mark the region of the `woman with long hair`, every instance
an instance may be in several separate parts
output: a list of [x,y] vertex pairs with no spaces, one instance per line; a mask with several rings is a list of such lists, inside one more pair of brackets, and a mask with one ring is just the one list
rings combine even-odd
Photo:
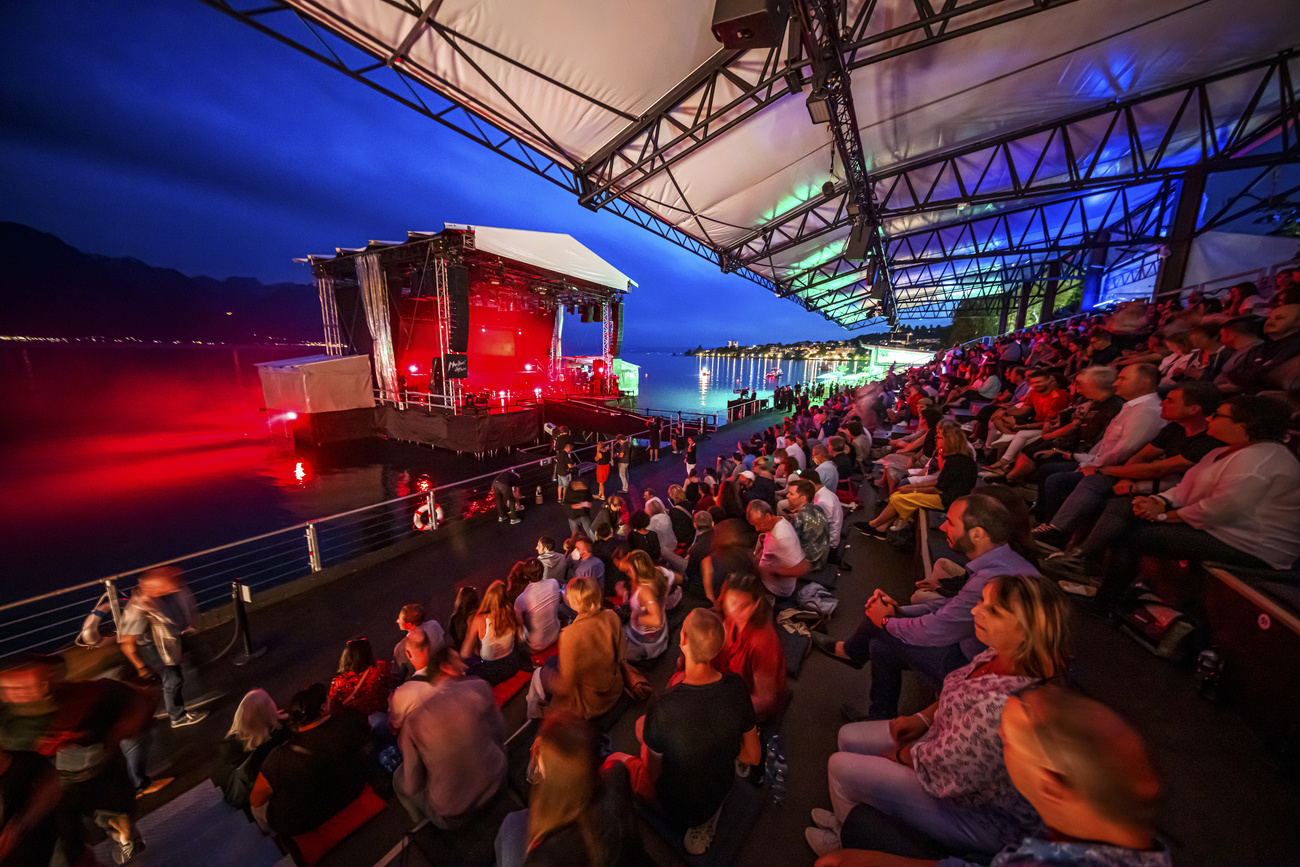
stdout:
[[468,672],[485,680],[490,684],[495,685],[513,676],[519,670],[519,661],[515,651],[522,630],[516,611],[507,596],[505,582],[495,580],[488,588],[470,626],[461,648],[461,654],[468,664]]
[[477,589],[472,586],[466,585],[458,589],[455,599],[452,614],[448,621],[446,635],[448,644],[456,649],[462,646],[469,632],[470,625],[479,607],[480,597]]
[[1039,576],[1005,575],[990,580],[973,610],[975,634],[989,648],[946,677],[937,701],[919,713],[894,719],[853,723],[839,729],[839,749],[827,763],[832,811],[815,809],[805,838],[819,856],[840,848],[839,832],[842,822],[856,804],[866,804],[913,827],[939,843],[958,851],[991,854],[1040,829],[1041,819],[1013,785],[1006,771],[998,730],[1003,707],[1010,695],[1066,674],[1069,604],[1055,584]]
[[226,803],[247,810],[249,806],[249,795],[267,755],[289,736],[283,725],[285,717],[265,690],[255,689],[247,693],[238,706],[226,737],[218,746],[218,760],[212,776],[214,785],[221,789]]
[[568,867],[636,867],[649,862],[640,841],[633,809],[631,781],[626,765],[614,761],[601,771],[599,734],[588,722],[562,710],[547,715],[532,749],[529,778],[533,782],[528,809],[509,814],[503,821],[495,842],[497,866],[506,867],[553,865]]
[[933,483],[903,485],[894,492],[880,515],[859,529],[868,535],[883,538],[886,530],[894,520],[907,521],[920,509],[946,510],[955,500],[972,492],[978,477],[978,466],[971,455],[968,440],[962,428],[954,423],[943,422],[938,426],[941,443],[938,460],[940,471]]
[[343,706],[353,708],[371,719],[372,727],[382,722],[372,717],[382,714],[386,720],[392,679],[391,664],[386,660],[376,660],[369,642],[365,637],[357,637],[348,641],[340,657],[337,673],[330,685],[328,702],[331,710]]
[[756,718],[760,723],[770,719],[781,707],[786,695],[786,659],[774,626],[773,614],[767,591],[759,578],[752,574],[730,576],[721,587],[716,606],[723,618],[726,642],[713,664],[720,672],[737,674],[743,679],[749,691]]
[[625,631],[626,658],[630,661],[655,659],[668,648],[668,635],[666,612],[668,584],[663,573],[644,551],[633,551],[618,564],[628,579],[627,587],[630,616]]

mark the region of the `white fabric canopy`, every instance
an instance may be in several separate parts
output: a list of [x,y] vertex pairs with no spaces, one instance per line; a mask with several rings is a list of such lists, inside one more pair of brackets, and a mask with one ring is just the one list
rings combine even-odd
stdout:
[[[828,126],[812,124],[805,104],[810,68],[802,59],[803,89],[790,92],[782,81],[787,49],[726,52],[709,33],[713,3],[705,0],[450,0],[433,3],[431,22],[403,4],[376,0],[283,0],[297,12],[512,135],[586,184],[607,185],[611,194],[682,233],[678,241],[718,259],[734,260],[787,289],[808,270],[840,256],[846,237],[842,167],[836,196],[822,200],[822,186],[831,176],[833,148]],[[956,9],[951,22],[919,27],[917,0],[874,0],[870,18],[858,18],[867,0],[848,0],[846,22],[864,22],[850,36],[860,44],[849,60],[859,134],[885,216],[884,231],[893,240],[935,225],[943,227],[921,251],[892,248],[896,287],[934,279],[930,272],[908,270],[910,260],[988,252],[982,238],[965,238],[962,226],[1026,207],[1025,193],[997,196],[1027,182],[1079,189],[1067,151],[1099,177],[1144,171],[1157,148],[1162,171],[1214,156],[1215,143],[1258,131],[1240,114],[1263,116],[1282,105],[1285,89],[1247,74],[1210,81],[1185,111],[1176,111],[1180,93],[1135,105],[1116,135],[1106,106],[1213,78],[1300,46],[1300,7],[1295,0],[1002,0],[927,4],[933,9]],[[1008,224],[1002,246],[1072,243],[1099,228],[1072,207]],[[496,244],[524,261],[532,243],[508,230],[483,229],[480,247]],[[1001,136],[1013,138],[986,154],[973,151],[957,166],[968,175],[959,182],[939,158]],[[1075,119],[1066,142],[1030,133],[1042,123]],[[957,212],[976,178],[987,203]],[[1300,80],[1300,60],[1284,55],[1292,81]],[[832,224],[832,228],[804,241],[806,225]],[[774,232],[791,243],[753,248]],[[1161,196],[1148,176],[1136,195]],[[581,255],[560,272],[594,265]],[[617,272],[600,262],[603,286]],[[904,184],[889,184],[903,169],[911,170]],[[947,207],[909,207],[922,198]],[[975,260],[953,271],[987,268]],[[1132,160],[1134,141],[1149,151]],[[555,181],[554,169],[530,165]]]
[[622,291],[628,290],[633,281],[568,234],[455,224],[445,224],[447,228],[473,231],[475,249]]
[[374,407],[374,397],[369,357],[364,355],[342,356],[316,355],[257,364],[267,410],[282,412],[318,413]]

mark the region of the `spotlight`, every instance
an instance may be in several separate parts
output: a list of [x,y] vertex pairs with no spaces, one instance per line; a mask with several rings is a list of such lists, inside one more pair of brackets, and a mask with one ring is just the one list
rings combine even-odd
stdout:
[[415,374],[418,373],[418,366],[414,364],[411,364],[408,369],[411,374]]
[[835,194],[835,185],[833,181],[827,180],[822,186],[822,194],[828,199],[832,198]]
[[812,122],[816,124],[828,124],[831,120],[831,112],[828,94],[824,87],[818,87],[811,92],[807,98],[806,105]]
[[285,419],[290,421],[298,419],[298,413],[291,411],[285,414]]
[[533,367],[531,363],[525,363],[524,367],[525,371],[530,372],[532,371]]

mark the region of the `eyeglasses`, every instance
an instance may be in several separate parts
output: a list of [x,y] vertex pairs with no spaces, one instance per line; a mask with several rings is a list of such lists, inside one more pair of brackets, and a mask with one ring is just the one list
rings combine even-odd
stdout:
[[1235,421],[1230,414],[1225,414],[1220,411],[1216,411],[1216,413],[1210,418],[1215,419],[1221,419],[1232,422]]

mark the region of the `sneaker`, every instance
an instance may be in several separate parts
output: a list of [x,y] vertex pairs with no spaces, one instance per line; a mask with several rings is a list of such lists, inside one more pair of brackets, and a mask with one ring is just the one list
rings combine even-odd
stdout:
[[710,846],[714,838],[720,809],[711,819],[700,825],[687,829],[684,839],[684,847],[687,853],[694,856],[702,855]]
[[812,633],[812,645],[825,654],[836,660],[856,669],[861,669],[865,663],[856,661],[846,656],[836,652],[837,641],[829,636],[819,633]]
[[500,516],[498,517],[498,521],[499,523],[503,523],[508,519],[504,516]]
[[882,539],[886,539],[886,533],[879,529],[868,524],[859,523],[854,525],[858,531],[871,538]]
[[171,721],[171,727],[174,729],[192,725],[201,721],[206,718],[209,712],[205,711],[188,712],[180,719]]
[[805,829],[805,839],[819,859],[833,852],[839,851],[842,847],[839,834],[833,831],[817,827]]
[[138,855],[147,848],[142,838],[136,838],[125,842],[119,843],[113,852],[113,857],[115,862],[120,865],[129,863],[135,859]]
[[816,827],[831,831],[838,835],[842,832],[842,824],[835,814],[831,811],[819,808],[814,808],[811,812],[812,821]]
[[1086,574],[1086,558],[1076,549],[1071,549],[1067,551],[1051,553],[1043,564],[1044,568],[1053,573],[1071,576],[1082,576]]
[[522,523],[522,519],[516,516],[510,519],[509,524],[516,525]]

